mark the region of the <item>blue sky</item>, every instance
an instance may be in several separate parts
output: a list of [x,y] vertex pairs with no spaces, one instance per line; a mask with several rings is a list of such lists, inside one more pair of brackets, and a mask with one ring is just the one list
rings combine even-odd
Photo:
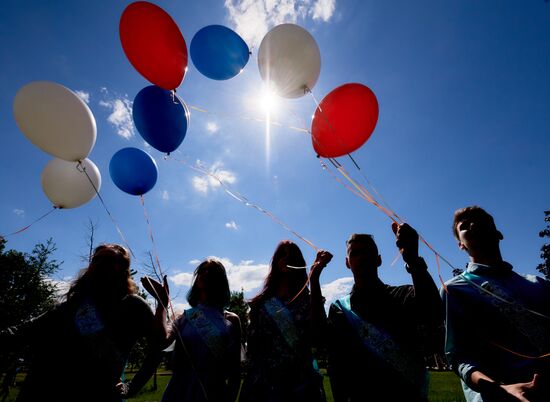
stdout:
[[[353,232],[373,233],[384,262],[379,274],[386,283],[401,284],[410,281],[400,261],[391,264],[397,254],[389,219],[377,208],[348,191],[320,166],[308,133],[293,128],[309,128],[316,105],[313,98],[280,99],[273,111],[269,142],[266,137],[265,112],[259,106],[263,85],[256,60],[259,43],[269,29],[282,22],[294,22],[311,32],[321,51],[321,74],[312,94],[319,100],[336,87],[353,81],[369,86],[379,101],[380,115],[374,134],[353,156],[361,168],[361,173],[345,158],[338,158],[357,181],[365,185],[364,174],[394,211],[412,225],[440,254],[457,267],[464,267],[468,257],[457,248],[450,229],[454,209],[477,203],[493,214],[504,236],[502,255],[522,273],[535,274],[542,242],[537,233],[544,227],[544,209],[550,209],[547,162],[550,149],[550,5],[542,0],[383,1],[309,0],[238,1],[204,0],[200,1],[154,1],[173,17],[189,46],[194,33],[206,25],[221,24],[236,30],[251,47],[252,56],[241,74],[227,81],[214,81],[200,75],[189,58],[189,69],[177,93],[192,109],[186,138],[173,156],[193,164],[199,161],[232,189],[273,214],[300,235],[335,255],[320,279],[328,301],[350,290],[351,276],[345,265],[345,239]],[[119,191],[109,176],[108,166],[113,153],[130,145],[148,151],[158,163],[159,180],[144,198],[161,267],[169,277],[175,304],[182,306],[196,262],[213,255],[226,263],[232,288],[251,296],[259,290],[277,242],[288,237],[299,244],[308,262],[313,262],[315,251],[270,218],[227,195],[217,183],[147,146],[131,122],[131,106],[136,93],[149,84],[130,64],[121,47],[118,32],[119,18],[130,1],[6,1],[0,16],[0,169],[3,190],[0,199],[0,233],[7,235],[34,221],[53,207],[41,189],[40,173],[51,157],[31,144],[19,130],[13,116],[13,100],[20,87],[34,80],[56,81],[84,97],[97,122],[97,141],[89,156],[100,169],[103,181],[100,193],[136,256],[134,265],[139,271],[153,245],[139,198]],[[79,208],[56,211],[20,234],[7,237],[9,248],[30,252],[34,244],[52,237],[58,246],[54,258],[64,262],[54,280],[68,281],[85,265],[79,257],[87,252],[88,221],[97,222],[96,242],[122,242],[102,203],[96,198]],[[434,254],[423,245],[421,251],[439,285]],[[441,273],[444,280],[451,278],[451,268],[442,262]]]

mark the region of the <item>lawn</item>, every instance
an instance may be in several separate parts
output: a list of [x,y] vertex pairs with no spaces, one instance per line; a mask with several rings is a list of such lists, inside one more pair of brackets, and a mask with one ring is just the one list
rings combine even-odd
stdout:
[[[429,399],[430,402],[464,402],[462,391],[459,380],[453,372],[431,372],[430,382]],[[159,371],[159,375],[157,375],[157,389],[153,390],[153,382],[151,379],[138,395],[130,400],[133,402],[160,402],[163,391],[171,377],[170,372],[166,373]],[[25,375],[18,375],[16,388],[12,388],[9,396],[5,402],[14,402],[18,391],[18,387],[22,381]],[[328,377],[324,376],[324,382],[327,398],[327,402],[333,402],[332,394]],[[133,376],[129,373],[128,378]]]

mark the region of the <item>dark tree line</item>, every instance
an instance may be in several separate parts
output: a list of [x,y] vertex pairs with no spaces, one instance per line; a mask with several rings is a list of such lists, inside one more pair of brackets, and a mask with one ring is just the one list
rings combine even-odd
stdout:
[[[544,261],[537,266],[537,270],[547,278],[550,279],[550,243],[545,243],[541,248],[541,252],[540,257]],[[544,211],[545,216],[546,228],[539,232],[539,236],[542,238],[550,238],[550,211]]]

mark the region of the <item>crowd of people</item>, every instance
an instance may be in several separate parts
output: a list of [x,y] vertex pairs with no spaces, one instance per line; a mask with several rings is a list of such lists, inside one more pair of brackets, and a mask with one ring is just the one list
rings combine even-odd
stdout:
[[[302,252],[296,244],[285,239],[276,246],[262,290],[249,301],[248,338],[244,346],[239,316],[226,310],[231,297],[226,271],[221,261],[207,259],[196,268],[187,298],[190,307],[169,325],[166,309],[169,303],[169,285],[144,276],[142,286],[157,300],[155,313],[137,293],[137,287],[131,277],[129,251],[116,244],[97,246],[89,265],[71,286],[65,301],[49,312],[18,327],[2,330],[1,341],[14,349],[30,346],[32,361],[17,400],[21,402],[44,400],[117,402],[135,396],[156,370],[163,350],[173,343],[172,362],[173,374],[163,394],[162,401],[217,402],[325,402],[323,379],[316,360],[316,352],[325,350],[333,397],[336,402],[381,401],[428,401],[429,374],[425,357],[445,353],[446,362],[459,376],[467,402],[489,401],[550,401],[550,282],[540,277],[519,274],[501,257],[500,242],[503,238],[490,213],[475,205],[454,212],[453,231],[459,247],[469,255],[468,268],[438,289],[418,251],[419,235],[409,224],[391,225],[412,284],[396,286],[383,283],[377,272],[383,262],[372,235],[355,233],[346,242],[346,265],[355,280],[350,294],[331,303],[327,317],[319,277],[333,256],[327,251],[319,250],[308,274]],[[123,371],[130,352],[139,338],[147,338],[148,354],[132,381],[123,381]]]

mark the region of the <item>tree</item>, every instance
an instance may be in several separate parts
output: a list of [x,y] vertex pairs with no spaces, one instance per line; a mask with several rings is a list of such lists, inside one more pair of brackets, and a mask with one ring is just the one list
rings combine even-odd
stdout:
[[6,240],[0,236],[0,330],[19,324],[39,315],[52,308],[56,301],[56,295],[57,291],[55,283],[50,280],[51,276],[59,270],[60,263],[55,260],[51,259],[52,253],[57,249],[51,238],[44,244],[36,244],[31,254],[11,250],[5,251]]
[[[546,278],[550,279],[550,243],[546,243],[541,248],[541,252],[540,256],[542,259],[544,261],[537,266],[537,270],[543,274]],[[547,222],[547,225],[545,229],[539,232],[539,236],[542,238],[550,238],[550,211],[545,211],[545,222]]]
[[228,307],[228,310],[238,315],[240,319],[241,323],[242,335],[242,343],[245,344],[247,339],[248,321],[249,306],[244,297],[244,292],[241,288],[241,292],[231,291],[230,303]]

